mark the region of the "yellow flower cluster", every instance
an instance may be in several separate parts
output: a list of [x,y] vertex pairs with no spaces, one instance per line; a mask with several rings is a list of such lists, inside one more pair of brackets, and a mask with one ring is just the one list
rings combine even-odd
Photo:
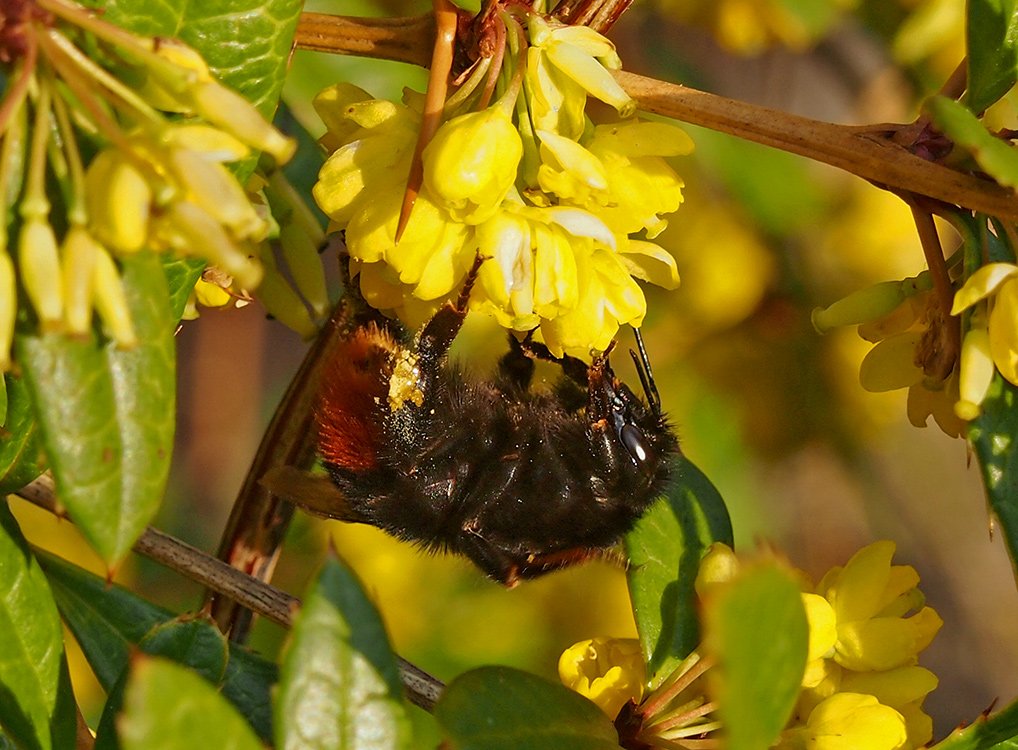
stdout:
[[520,332],[535,331],[554,354],[588,355],[607,348],[622,324],[641,325],[647,307],[636,278],[673,289],[679,281],[673,257],[651,240],[667,226],[662,216],[676,210],[682,200],[682,182],[664,159],[691,151],[691,142],[682,130],[664,123],[630,120],[594,125],[585,114],[588,95],[610,104],[625,118],[636,108],[608,71],[620,66],[611,42],[588,28],[563,26],[531,11],[525,18],[525,33],[514,16],[495,17],[495,22],[505,24],[509,41],[494,103],[473,111],[461,103],[478,99],[463,87],[448,100],[446,117],[421,155],[422,176],[408,221],[401,227],[407,176],[412,172],[421,116],[416,95],[408,93],[405,105],[376,99],[350,84],[338,84],[322,92],[314,102],[329,131],[322,141],[332,153],[320,173],[313,195],[337,229],[344,229],[353,272],[368,303],[416,327],[459,290],[476,257],[483,259],[470,300],[471,308],[494,316],[504,328]]
[[[859,551],[845,566],[832,568],[814,588],[805,573],[797,571],[809,627],[807,664],[795,710],[774,748],[781,750],[909,750],[923,746],[932,738],[932,720],[921,708],[926,695],[937,686],[937,677],[917,664],[918,654],[929,645],[943,623],[935,611],[924,603],[914,568],[890,564],[896,545],[882,540]],[[662,685],[645,695],[646,670],[636,641],[596,638],[578,643],[563,653],[558,666],[561,682],[597,703],[613,720],[630,702],[639,725],[634,732],[640,741],[650,746],[683,747],[683,738],[699,738],[720,728],[712,716],[716,706],[709,696],[709,686],[702,679],[711,664],[694,651]],[[695,585],[701,597],[738,574],[740,563],[730,548],[716,543],[703,559]]]
[[[780,750],[833,750],[850,747],[862,750],[904,750],[923,746],[932,736],[932,721],[921,709],[925,696],[937,686],[937,678],[927,669],[917,666],[917,655],[929,645],[943,623],[933,608],[925,606],[916,571],[912,567],[891,565],[895,544],[881,540],[862,549],[845,566],[832,568],[814,588],[802,571],[797,574],[803,585],[802,597],[810,629],[807,662],[795,711],[776,748]],[[698,592],[732,577],[740,564],[731,549],[716,544],[704,559],[697,580]]]
[[[111,338],[125,348],[136,342],[116,259],[146,249],[207,260],[248,288],[258,285],[263,273],[253,248],[267,236],[269,225],[225,164],[246,158],[253,150],[265,152],[281,163],[292,155],[295,144],[270,125],[247,100],[216,81],[198,53],[177,41],[138,37],[102,20],[97,14],[67,0],[41,0],[23,5],[28,15],[6,39],[13,49],[3,51],[14,62],[4,97],[0,125],[0,188],[7,203],[19,205],[20,226],[16,231],[16,264],[8,254],[8,225],[0,241],[0,371],[8,368],[19,284],[42,330],[87,335],[96,310]],[[130,70],[129,85],[77,46],[88,39],[98,40],[107,52],[102,61],[119,70]],[[49,179],[59,184],[60,192],[46,191]],[[63,204],[51,206],[54,193]]]
[[883,392],[904,388],[908,390],[907,413],[909,421],[916,427],[925,427],[930,416],[944,433],[955,438],[964,433],[966,419],[973,418],[970,412],[959,410],[959,369],[946,341],[954,322],[944,315],[927,270],[917,276],[898,281],[883,282],[856,292],[824,309],[813,311],[813,324],[822,334],[837,326],[858,325],[859,336],[875,344],[860,365],[860,384],[869,392]]
[[[840,325],[858,325],[861,337],[876,344],[861,364],[860,381],[865,389],[876,392],[908,387],[908,417],[914,425],[924,427],[930,415],[947,435],[959,436],[965,433],[966,422],[978,418],[995,373],[1018,386],[1018,265],[1011,262],[989,262],[970,273],[964,282],[952,279],[953,299],[949,315],[945,314],[927,271],[902,281],[884,282],[856,292],[824,309],[816,309],[812,321],[820,333]],[[964,332],[959,345],[950,346],[950,335],[960,327]]]

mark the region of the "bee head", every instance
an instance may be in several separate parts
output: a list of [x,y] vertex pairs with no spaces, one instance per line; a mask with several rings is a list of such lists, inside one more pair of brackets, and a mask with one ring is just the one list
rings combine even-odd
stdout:
[[678,451],[678,443],[661,411],[660,398],[653,380],[643,343],[637,330],[637,340],[641,357],[632,352],[643,388],[646,401],[637,396],[626,384],[616,377],[610,366],[608,357],[610,350],[595,359],[588,372],[588,417],[605,459],[611,461],[626,475],[634,472],[648,482],[658,481],[667,473],[669,458]]

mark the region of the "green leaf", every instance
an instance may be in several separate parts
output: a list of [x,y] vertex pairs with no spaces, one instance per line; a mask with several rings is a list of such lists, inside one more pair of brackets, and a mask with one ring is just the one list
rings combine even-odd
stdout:
[[676,477],[666,496],[652,507],[625,538],[624,543],[630,562],[627,579],[639,636],[647,666],[648,684],[655,688],[699,642],[695,592],[693,586],[701,557],[716,540],[732,546],[732,528],[726,507],[716,488],[696,466],[684,457],[676,465]]
[[981,112],[1000,98],[1014,85],[1018,75],[1018,2],[1014,0],[967,0],[967,39],[968,67],[967,104],[974,112]]
[[1018,747],[1018,702],[1009,705],[991,717],[980,716],[969,724],[953,731],[947,738],[933,746],[931,750],[988,750],[992,748],[1002,750]]
[[[61,615],[78,642],[104,690],[112,696],[119,679],[126,669],[133,646],[166,655],[200,668],[203,663],[207,674],[218,673],[222,694],[238,708],[263,740],[269,741],[272,735],[270,691],[279,675],[274,664],[236,644],[229,644],[229,655],[224,674],[221,666],[211,666],[216,659],[204,657],[204,653],[214,653],[223,638],[214,626],[202,620],[192,620],[184,626],[169,612],[116,585],[107,584],[105,580],[54,556],[39,553],[39,561],[49,580]],[[192,648],[187,640],[195,644],[210,644],[211,648]]]
[[108,564],[114,565],[126,554],[159,507],[168,473],[174,428],[175,390],[174,321],[170,318],[168,293],[161,265],[155,255],[141,253],[124,260],[122,272],[125,291],[139,341],[134,349],[122,352],[111,343],[101,347],[95,340],[73,340],[59,334],[23,335],[16,337],[17,352],[33,399],[59,497],[84,536]]
[[997,372],[982,406],[982,414],[969,424],[968,438],[973,447],[980,467],[990,506],[1000,522],[1009,551],[1013,567],[1018,571],[1018,453],[1015,442],[1018,431],[1018,389]]
[[3,378],[6,401],[5,417],[0,426],[0,495],[19,489],[33,480],[45,469],[45,457],[42,450],[38,426],[30,397],[23,379],[6,372]]
[[755,750],[770,747],[787,722],[798,696],[806,661],[809,629],[800,591],[790,571],[775,564],[762,563],[746,569],[709,598],[705,611],[705,648],[719,660],[712,672],[719,710],[727,739],[725,747],[731,750]]
[[398,665],[389,645],[382,621],[352,572],[338,561],[329,558],[298,613],[282,662],[279,691],[275,704],[276,746],[280,748],[331,750],[410,748],[410,729],[403,700]]
[[45,579],[5,502],[0,502],[0,645],[0,725],[20,746],[34,750],[62,749],[73,745],[62,744],[68,736],[73,738],[75,721],[73,703],[68,708],[66,694],[69,688],[63,648],[62,632],[57,610]]
[[220,685],[225,675],[226,665],[229,657],[228,642],[224,634],[210,622],[184,616],[158,625],[148,632],[139,644],[142,651],[149,655],[165,657],[194,669],[197,673],[214,685]]
[[956,144],[970,153],[980,167],[1001,185],[1014,188],[1018,186],[1018,152],[1013,146],[989,133],[977,117],[962,104],[943,96],[934,96],[926,104],[938,128]]
[[122,747],[126,750],[192,750],[196,748],[222,748],[226,750],[263,750],[263,746],[245,720],[217,691],[215,687],[187,668],[162,658],[145,656],[134,659],[124,696],[124,712],[117,723]]
[[166,257],[163,262],[163,269],[166,277],[169,290],[171,315],[174,321],[179,321],[182,317],[189,297],[206,264],[203,261],[185,258],[181,259]]
[[173,619],[172,613],[153,604],[117,585],[108,584],[105,580],[50,554],[37,552],[38,561],[48,580],[61,615],[77,641],[104,691],[109,693],[127,666],[131,650],[155,625]]
[[505,667],[482,667],[459,676],[447,686],[435,708],[435,716],[448,738],[448,746],[454,750],[618,750],[618,736],[612,723],[596,705],[568,688],[528,673]]
[[105,19],[142,35],[177,37],[199,51],[217,77],[252,101],[263,115],[269,117],[275,109],[283,84],[294,31],[303,4],[302,0],[204,0],[200,2],[176,0],[154,3],[149,0],[91,0],[90,4],[103,8]]
[[124,453],[119,503],[120,516],[116,545],[107,559],[117,561],[127,552],[157,512],[162,500],[170,466],[175,428],[176,400],[176,352],[174,338],[176,319],[172,317],[166,279],[159,257],[150,253],[138,253],[122,260],[122,275],[128,305],[140,343],[134,349],[122,350],[109,344],[105,350],[114,391],[114,400]]

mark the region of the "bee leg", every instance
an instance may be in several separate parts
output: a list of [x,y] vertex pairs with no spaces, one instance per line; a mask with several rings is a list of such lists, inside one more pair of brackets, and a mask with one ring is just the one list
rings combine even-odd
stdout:
[[498,363],[498,372],[497,379],[500,389],[504,391],[525,391],[529,389],[535,368],[533,357],[528,356],[521,343],[511,333],[508,337],[509,343],[509,351],[501,357]]
[[428,394],[430,387],[466,317],[470,292],[476,279],[478,270],[485,257],[478,255],[468,273],[455,305],[448,302],[438,310],[421,331],[416,340],[415,348],[420,374],[420,388]]
[[464,527],[464,534],[458,541],[457,551],[467,557],[490,578],[508,588],[514,588],[525,576],[521,575],[521,568],[523,563],[515,559],[505,551],[492,544],[477,533],[471,522]]
[[545,345],[532,340],[532,332],[519,344],[528,357],[558,364],[562,369],[564,374],[576,383],[586,387],[588,380],[588,365],[580,359],[571,356],[555,357]]

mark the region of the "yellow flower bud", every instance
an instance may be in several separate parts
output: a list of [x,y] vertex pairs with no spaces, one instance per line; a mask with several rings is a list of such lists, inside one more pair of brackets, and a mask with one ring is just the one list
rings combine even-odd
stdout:
[[169,152],[169,163],[176,177],[188,192],[188,200],[202,207],[221,224],[229,230],[235,239],[262,239],[267,231],[267,225],[258,215],[247,195],[234,176],[221,164],[207,160],[193,150],[179,148]]
[[890,313],[902,303],[906,297],[901,281],[885,281],[855,292],[825,308],[816,308],[811,316],[814,327],[820,333],[826,333],[837,327],[865,323]]
[[75,225],[70,228],[64,239],[61,259],[66,300],[65,321],[68,333],[72,335],[84,335],[88,333],[92,322],[93,295],[96,276],[96,257],[100,251],[105,252],[85,228]]
[[0,251],[0,374],[10,369],[11,361],[10,357],[13,338],[17,306],[17,299],[16,286],[13,263],[6,251]]
[[284,135],[267,121],[250,102],[238,93],[213,80],[198,83],[190,93],[197,113],[210,122],[226,130],[251,147],[269,154],[280,164],[289,160],[296,149],[296,142]]
[[109,254],[102,248],[97,245],[95,256],[95,283],[94,292],[95,306],[111,338],[123,349],[133,348],[138,342],[129,311],[121,277],[115,263]]
[[117,253],[132,253],[141,249],[147,241],[149,230],[150,209],[153,198],[152,190],[147,180],[132,164],[114,149],[106,149],[93,159],[86,172],[85,182],[87,207],[90,219],[90,227],[99,241]]
[[18,265],[20,277],[26,293],[38,316],[43,330],[54,330],[59,328],[63,320],[64,297],[57,242],[52,227],[44,220],[37,218],[28,218],[22,226],[18,242]]
[[250,154],[248,146],[222,129],[199,123],[182,123],[168,128],[163,136],[163,141],[172,148],[183,148],[199,153],[207,160],[217,162],[233,162],[241,160]]
[[456,221],[477,224],[492,216],[515,181],[523,149],[519,133],[502,107],[496,105],[485,110],[456,117],[441,126],[423,153],[424,183],[438,204],[447,210]]
[[995,370],[991,351],[989,331],[984,327],[973,327],[965,334],[960,354],[959,377],[959,387],[960,399],[954,406],[955,412],[959,418],[970,421],[978,417],[981,412],[981,405],[987,395]]
[[160,220],[158,227],[158,238],[179,254],[204,258],[235,278],[236,282],[244,289],[255,289],[261,278],[261,267],[233,240],[216,220],[203,209],[188,201],[179,201],[170,205]]
[[725,544],[720,542],[715,542],[710,547],[705,555],[701,559],[694,586],[698,596],[702,599],[709,595],[710,590],[719,584],[723,584],[733,579],[738,572],[740,564],[733,550]]

